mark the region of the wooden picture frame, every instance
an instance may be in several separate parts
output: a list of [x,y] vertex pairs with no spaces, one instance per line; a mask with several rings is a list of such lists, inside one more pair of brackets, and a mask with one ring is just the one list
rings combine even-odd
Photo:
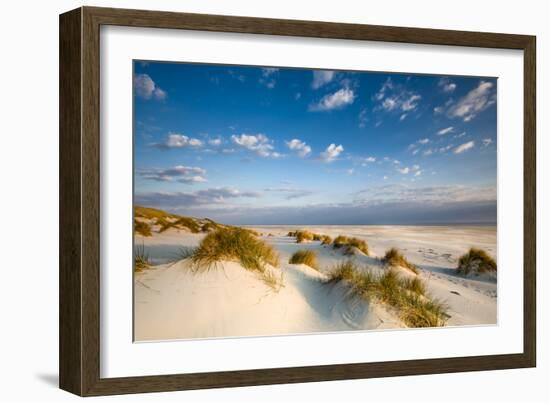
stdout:
[[[149,392],[366,378],[534,367],[536,363],[536,115],[536,42],[534,36],[319,22],[240,17],[83,7],[60,15],[60,304],[60,388],[78,395],[86,396]],[[110,25],[309,37],[507,49],[517,49],[524,51],[524,259],[523,354],[513,354],[301,367],[115,378],[100,378],[99,252],[100,244],[100,149],[99,145],[100,81],[100,29],[101,25]]]

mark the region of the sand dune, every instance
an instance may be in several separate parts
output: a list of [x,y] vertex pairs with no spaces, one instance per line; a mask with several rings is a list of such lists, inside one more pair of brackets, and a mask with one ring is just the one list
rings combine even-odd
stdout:
[[[135,274],[135,337],[136,341],[176,339],[270,335],[396,328],[404,327],[396,312],[386,306],[356,298],[349,298],[347,289],[340,284],[326,285],[327,276],[336,264],[349,258],[339,250],[316,241],[297,244],[295,238],[286,236],[290,227],[255,227],[254,229],[266,235],[261,237],[280,253],[280,268],[269,268],[281,284],[276,290],[266,284],[258,273],[246,270],[236,262],[225,261],[205,272],[193,273],[187,260],[171,263],[166,263],[183,246],[197,246],[205,234],[194,234],[174,229],[148,237],[136,236],[136,244],[143,244],[157,265],[148,270]],[[359,253],[350,258],[376,272],[385,270],[380,258],[387,248],[398,245],[409,260],[419,267],[418,275],[424,282],[430,295],[447,304],[448,326],[496,324],[497,300],[496,276],[463,277],[455,274],[456,259],[472,245],[480,245],[495,254],[496,234],[495,228],[407,227],[311,227],[312,231],[333,236],[340,234],[358,236],[369,241],[370,256]],[[287,264],[291,254],[300,249],[317,251],[320,267],[318,271],[302,264]]]

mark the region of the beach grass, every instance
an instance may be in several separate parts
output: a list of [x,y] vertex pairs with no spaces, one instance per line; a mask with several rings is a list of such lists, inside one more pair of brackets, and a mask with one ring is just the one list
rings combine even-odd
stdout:
[[314,237],[314,234],[308,231],[304,230],[298,230],[300,231],[296,231],[295,235],[297,244],[298,243],[302,243],[306,241],[312,241]]
[[369,255],[369,250],[367,242],[361,239],[353,237],[350,237],[342,235],[338,235],[333,241],[333,247],[336,249],[343,249],[344,254],[354,254],[354,248],[355,248],[362,252],[366,255]]
[[142,245],[136,245],[134,248],[134,272],[140,272],[151,267],[151,262],[148,254],[145,249],[145,247],[142,243]]
[[152,236],[151,229],[150,225],[142,221],[136,220],[134,218],[134,232],[143,236],[146,237]]
[[321,244],[324,245],[329,245],[331,244],[333,240],[332,239],[329,235],[323,235],[321,238]]
[[466,254],[462,255],[459,259],[457,270],[458,273],[467,275],[472,272],[477,274],[481,273],[492,272],[497,272],[497,265],[495,260],[490,256],[484,250],[476,248],[471,248]]
[[399,250],[395,248],[390,248],[392,249],[387,250],[382,260],[386,264],[393,267],[403,267],[408,269],[417,275],[419,272],[418,268],[413,264],[408,261]]
[[308,266],[317,270],[319,269],[319,264],[317,258],[317,253],[312,250],[299,250],[294,252],[292,256],[290,257],[289,262],[291,264],[304,264]]
[[383,304],[395,310],[398,315],[405,325],[409,327],[437,327],[445,325],[447,316],[445,306],[440,302],[427,296],[426,289],[420,279],[403,279],[392,269],[386,269],[383,274],[377,275],[368,268],[362,269],[354,262],[349,260],[340,263],[332,270],[327,283],[332,284],[342,282],[348,286],[351,296]]
[[200,271],[209,269],[218,262],[224,260],[238,261],[245,269],[260,272],[264,272],[267,264],[278,267],[279,259],[278,255],[272,247],[254,235],[252,231],[246,229],[235,227],[221,228],[206,235],[195,250],[191,257],[195,270]]

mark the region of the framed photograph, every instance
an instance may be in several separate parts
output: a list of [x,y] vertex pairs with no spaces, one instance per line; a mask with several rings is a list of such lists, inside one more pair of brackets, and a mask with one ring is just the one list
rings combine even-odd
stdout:
[[536,363],[536,274],[535,36],[83,7],[60,15],[60,388],[84,396],[533,367]]

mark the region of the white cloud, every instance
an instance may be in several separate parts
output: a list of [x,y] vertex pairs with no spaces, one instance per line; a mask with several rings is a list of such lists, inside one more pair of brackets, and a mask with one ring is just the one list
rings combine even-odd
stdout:
[[188,147],[197,148],[201,147],[203,144],[202,140],[196,138],[192,138],[185,135],[172,132],[169,132],[167,139],[164,143],[153,143],[152,146],[163,149],[180,148],[184,148]]
[[408,167],[405,167],[401,168],[396,169],[402,174],[408,174],[410,172],[410,168]]
[[434,107],[434,109],[433,109],[435,114],[440,114],[444,112],[444,108],[441,106],[436,106],[438,107]]
[[380,89],[373,98],[378,102],[378,106],[375,107],[375,110],[383,110],[387,112],[397,111],[401,111],[400,120],[403,120],[407,117],[408,113],[414,111],[418,106],[419,101],[421,100],[421,96],[418,94],[408,90],[402,86],[393,83],[389,77],[383,84]]
[[298,155],[303,158],[303,157],[307,157],[311,152],[312,151],[311,147],[304,142],[298,139],[293,139],[290,141],[286,142],[287,145],[290,150],[297,152]]
[[313,78],[312,87],[313,89],[317,89],[332,81],[334,78],[336,73],[334,71],[324,70],[316,70],[314,71],[313,72]]
[[421,175],[423,173],[421,172],[423,171],[419,170],[415,172],[414,176],[416,177]]
[[315,192],[310,190],[304,189],[300,189],[292,187],[281,187],[277,188],[267,188],[263,191],[270,192],[274,192],[278,193],[285,194],[285,200],[291,200],[309,196],[315,194]]
[[444,153],[450,150],[453,146],[453,144],[449,144],[449,145],[442,147],[439,148],[439,152],[442,153]]
[[140,193],[136,194],[136,203],[143,205],[153,206],[170,207],[217,205],[225,205],[228,199],[247,198],[256,198],[261,197],[261,193],[249,191],[241,191],[237,189],[228,187],[221,188],[212,188],[196,191],[191,193],[181,192],[160,192]]
[[483,146],[487,147],[488,146],[491,144],[492,144],[493,140],[490,138],[485,138],[481,141],[483,142]]
[[346,172],[348,175],[353,175],[355,171],[355,169],[353,168],[349,168],[351,169],[347,169]]
[[427,138],[422,138],[424,139],[419,139],[418,142],[420,144],[426,144],[430,142],[431,141]]
[[368,117],[367,114],[368,112],[366,107],[363,107],[360,111],[359,115],[358,116],[359,124],[359,128],[365,128],[368,121]]
[[401,109],[404,111],[410,111],[416,109],[418,102],[421,98],[421,96],[417,94],[412,94],[406,99],[405,99],[401,105]]
[[462,144],[456,147],[453,152],[456,154],[460,154],[467,151],[475,146],[475,142],[473,141],[469,141],[469,142]]
[[262,75],[260,79],[259,80],[260,83],[271,89],[275,87],[276,83],[276,79],[275,77],[279,71],[279,69],[277,68],[262,68]]
[[232,135],[231,138],[233,143],[241,147],[254,152],[259,156],[264,157],[280,158],[283,155],[273,151],[274,148],[269,138],[263,134],[242,134],[240,135]]
[[160,182],[168,182],[175,181],[190,184],[207,182],[205,177],[206,173],[205,169],[198,167],[194,167],[179,165],[172,168],[162,169],[157,168],[140,170],[137,172],[141,177],[148,180],[152,180]]
[[423,152],[424,157],[425,156],[428,156],[433,154],[433,150],[431,149],[429,149]]
[[454,131],[454,127],[452,126],[445,128],[438,131],[437,134],[438,135],[445,135]]
[[310,105],[309,108],[310,111],[327,111],[335,109],[340,109],[348,105],[353,103],[355,99],[354,91],[348,88],[342,88],[334,93],[325,95],[318,103]]
[[212,139],[208,140],[208,143],[213,146],[218,146],[222,144],[222,140],[219,138],[215,139]]
[[343,146],[341,145],[337,146],[333,143],[328,146],[326,150],[320,154],[321,159],[325,162],[329,163],[337,159],[338,157],[344,150]]
[[453,92],[457,87],[458,86],[454,83],[448,78],[444,77],[439,80],[438,85],[444,92]]
[[279,70],[279,68],[262,68],[262,74],[264,77],[268,77],[278,72]]
[[156,85],[149,75],[145,74],[137,74],[133,80],[134,89],[137,96],[143,99],[150,100],[148,99],[164,100],[166,97],[166,92]]
[[462,118],[466,123],[472,119],[478,114],[496,102],[496,95],[493,89],[493,83],[485,81],[481,81],[479,85],[450,107],[448,111],[449,118]]
[[412,187],[402,184],[393,184],[374,187],[370,187],[357,193],[365,198],[357,201],[379,204],[385,202],[392,203],[407,202],[434,203],[438,204],[447,202],[454,203],[478,201],[496,201],[496,186],[481,187],[454,185]]

